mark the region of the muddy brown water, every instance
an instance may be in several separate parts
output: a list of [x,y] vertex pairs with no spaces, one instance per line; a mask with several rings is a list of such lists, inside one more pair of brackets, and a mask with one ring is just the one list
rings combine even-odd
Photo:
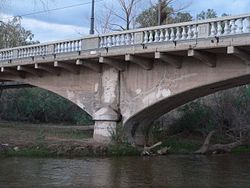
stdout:
[[61,159],[51,159],[45,158],[41,159],[33,158],[0,158],[0,188],[37,188],[42,187],[47,188],[54,187],[58,188],[75,187],[84,187],[88,188],[95,187],[112,187],[116,188],[123,187],[193,187],[197,188],[201,187],[218,187],[227,188],[234,187],[245,188],[250,188],[250,154],[242,154],[238,155],[197,156],[187,155],[172,155],[166,156],[145,158],[139,157],[105,158]]

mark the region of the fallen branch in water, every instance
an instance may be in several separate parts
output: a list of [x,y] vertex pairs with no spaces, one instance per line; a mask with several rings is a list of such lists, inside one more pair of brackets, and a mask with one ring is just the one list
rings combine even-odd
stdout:
[[207,136],[204,142],[204,143],[200,149],[193,153],[198,154],[203,154],[220,153],[226,153],[230,152],[235,148],[243,145],[242,141],[237,141],[232,143],[226,144],[218,144],[210,145],[210,141],[212,136],[216,133],[215,129],[214,131],[211,131]]
[[161,142],[159,142],[149,147],[146,146],[145,145],[143,150],[142,153],[143,156],[147,155],[151,155],[153,153],[150,151],[158,146],[159,146],[163,143]]

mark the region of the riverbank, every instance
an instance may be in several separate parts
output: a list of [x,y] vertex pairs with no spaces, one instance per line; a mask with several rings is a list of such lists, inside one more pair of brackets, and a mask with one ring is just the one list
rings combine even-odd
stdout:
[[[77,157],[87,157],[126,156],[137,156],[141,154],[141,149],[137,149],[128,144],[117,144],[107,145],[94,142],[92,138],[93,130],[93,126],[89,126],[53,125],[28,124],[3,122],[4,123],[0,123],[0,156],[5,157],[16,157],[14,156],[23,157],[68,157],[72,158]],[[155,149],[159,149],[162,147],[170,147],[169,154],[191,154],[200,148],[203,143],[203,138],[182,134],[183,135],[173,136],[163,141],[162,145]],[[231,152],[236,153],[250,153],[250,147],[238,147]]]
[[139,153],[136,149],[131,146],[127,144],[117,145],[106,145],[101,143],[97,143],[92,139],[93,131],[93,126],[83,126],[61,125],[35,124],[30,124],[11,122],[0,122],[0,156],[7,157],[19,156],[22,157],[81,157],[88,156],[93,157],[112,156],[139,155]]

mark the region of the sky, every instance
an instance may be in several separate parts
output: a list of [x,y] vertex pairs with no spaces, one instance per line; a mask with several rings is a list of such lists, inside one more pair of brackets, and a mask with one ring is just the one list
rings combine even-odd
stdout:
[[[91,0],[45,0],[47,4],[42,4],[40,0],[6,0],[0,11],[0,19],[5,21],[13,16],[22,15],[22,24],[25,29],[31,30],[35,37],[34,39],[43,42],[76,38],[79,38],[88,35],[89,31],[90,20]],[[189,4],[189,6],[184,10],[195,16],[203,10],[213,9],[220,15],[223,13],[227,13],[231,15],[236,15],[246,13],[250,13],[250,0],[176,0],[175,5],[176,7]],[[116,11],[118,5],[114,2],[118,0],[96,0],[96,5],[95,14],[100,20],[104,10],[104,4]],[[147,8],[146,1],[148,2],[149,0],[142,0],[143,6],[139,6],[138,11],[142,11],[142,8]],[[38,12],[40,11],[44,12],[37,14],[28,14],[31,13]],[[59,8],[61,10],[50,10]],[[155,1],[157,0],[150,0]],[[69,8],[62,8],[67,7]]]

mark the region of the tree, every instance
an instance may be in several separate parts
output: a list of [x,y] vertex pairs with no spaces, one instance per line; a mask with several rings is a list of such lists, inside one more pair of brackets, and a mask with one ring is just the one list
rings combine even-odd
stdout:
[[[189,13],[185,12],[180,12],[187,7],[187,5],[180,8],[174,8],[172,4],[175,1],[173,0],[164,0],[160,2],[161,18],[161,25],[166,24],[183,22],[190,21],[192,20],[192,16]],[[143,27],[156,26],[158,23],[157,18],[158,12],[158,8],[159,4],[158,3],[154,5],[153,5],[149,8],[145,10],[140,14],[137,16],[136,21],[138,25],[139,23],[139,27]]]
[[0,48],[6,48],[15,47],[17,46],[31,44],[36,43],[33,41],[32,40],[34,36],[31,31],[27,30],[24,29],[21,25],[21,17],[14,17],[13,19],[6,22],[0,21]]
[[207,9],[207,11],[203,11],[197,15],[197,19],[200,20],[202,20],[212,18],[216,18],[217,16],[217,12],[216,14],[215,10],[211,9]]
[[97,32],[104,32],[115,31],[128,30],[135,27],[135,20],[137,8],[137,5],[143,0],[115,0],[116,4],[112,4],[112,6],[108,5],[104,5],[105,9],[105,10],[104,14],[99,14],[99,18],[96,23],[99,23],[99,28],[97,25]]
[[[203,11],[198,14],[197,17],[198,20],[202,20],[207,19],[214,18],[218,17],[216,11],[213,9],[207,9],[207,11]],[[228,16],[230,15],[226,13],[223,13],[221,16],[221,17]]]

